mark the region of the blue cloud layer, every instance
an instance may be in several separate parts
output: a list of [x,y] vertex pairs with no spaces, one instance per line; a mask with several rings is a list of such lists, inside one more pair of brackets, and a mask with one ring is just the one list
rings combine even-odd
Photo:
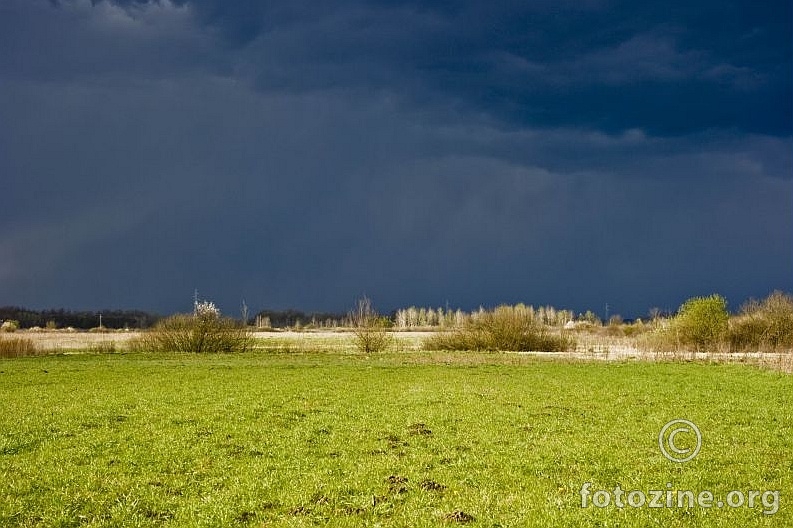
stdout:
[[735,302],[776,288],[793,289],[793,161],[789,3],[671,3],[661,7],[619,2],[537,2],[519,9],[507,3],[336,2],[318,7],[315,2],[121,1],[8,1],[0,9],[0,174],[5,175],[0,214],[6,234],[0,241],[0,305],[184,309],[195,287],[233,311],[242,297],[252,306],[344,309],[364,291],[385,308],[414,304],[478,305],[520,301],[598,310],[605,302],[625,314],[640,314],[653,306],[674,309],[685,296],[720,291]]

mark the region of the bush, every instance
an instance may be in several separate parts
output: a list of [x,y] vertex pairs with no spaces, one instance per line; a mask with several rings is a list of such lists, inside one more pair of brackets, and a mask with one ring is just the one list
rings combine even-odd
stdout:
[[20,326],[18,321],[12,320],[5,320],[0,326],[0,332],[12,333],[18,330]]
[[624,335],[628,337],[634,337],[638,336],[647,332],[650,326],[644,323],[638,318],[633,324],[629,325],[625,325],[623,329]]
[[0,357],[5,358],[12,358],[36,355],[38,352],[37,348],[31,339],[20,337],[2,337],[0,340]]
[[757,351],[762,347],[767,325],[760,317],[756,317],[754,314],[747,314],[733,318],[730,322],[728,334],[728,339],[730,350],[734,352],[749,351]]
[[146,350],[160,352],[203,353],[221,353],[244,352],[251,346],[251,337],[246,327],[241,326],[233,319],[221,316],[219,311],[210,303],[197,303],[195,312],[191,314],[177,314],[162,320],[142,338],[139,348]]
[[773,347],[793,347],[793,297],[780,291],[774,291],[761,305],[761,314],[767,324],[766,332],[764,338],[764,342]]
[[367,354],[381,352],[385,350],[393,341],[393,336],[388,332],[389,320],[379,315],[373,307],[370,299],[365,296],[357,301],[356,306],[348,315],[353,331],[355,338],[355,344],[358,351]]
[[535,320],[531,313],[511,306],[501,306],[492,311],[481,312],[468,319],[462,327],[446,332],[441,332],[424,340],[423,347],[427,350],[464,350],[487,351],[545,351],[552,352],[569,350],[575,346],[573,340],[566,336],[550,334],[546,326]]
[[753,301],[743,307],[741,315],[730,321],[729,336],[730,349],[734,351],[756,351],[766,347],[773,350],[781,348],[793,348],[793,297],[780,291],[775,291],[762,302]]
[[680,308],[669,329],[673,334],[678,345],[693,346],[697,352],[716,347],[727,334],[729,317],[726,300],[720,295],[714,294],[707,297],[697,297],[687,300]]

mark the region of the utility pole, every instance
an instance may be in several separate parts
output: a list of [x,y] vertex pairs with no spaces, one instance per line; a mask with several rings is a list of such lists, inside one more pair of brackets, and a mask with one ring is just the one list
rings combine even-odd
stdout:
[[604,324],[608,324],[609,318],[609,305],[607,302],[605,305],[605,317]]

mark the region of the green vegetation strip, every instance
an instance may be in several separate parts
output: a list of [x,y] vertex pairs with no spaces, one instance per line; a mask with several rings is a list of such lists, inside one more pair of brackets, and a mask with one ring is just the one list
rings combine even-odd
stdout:
[[[793,526],[793,376],[737,365],[650,363],[595,363],[543,360],[506,354],[414,352],[371,356],[352,354],[257,354],[200,356],[136,354],[30,358],[0,361],[0,526],[445,526]],[[615,486],[625,490],[661,491],[709,491],[722,500],[732,490],[780,491],[776,509],[755,497],[755,507],[616,507]],[[659,451],[658,431],[673,418],[691,419],[703,434],[699,456],[684,464],[669,462]],[[584,483],[591,491],[610,490],[610,506],[581,508]],[[681,433],[678,445],[692,438]]]

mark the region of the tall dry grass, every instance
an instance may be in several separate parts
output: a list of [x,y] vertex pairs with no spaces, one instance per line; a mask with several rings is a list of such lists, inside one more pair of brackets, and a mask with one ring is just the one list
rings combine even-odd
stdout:
[[763,301],[751,301],[742,308],[741,313],[730,321],[730,327],[728,333],[728,342],[731,351],[766,351],[793,350],[793,296],[776,290]]
[[25,337],[9,336],[2,335],[4,336],[0,336],[0,358],[14,358],[38,355],[40,353],[39,350],[31,339]]

